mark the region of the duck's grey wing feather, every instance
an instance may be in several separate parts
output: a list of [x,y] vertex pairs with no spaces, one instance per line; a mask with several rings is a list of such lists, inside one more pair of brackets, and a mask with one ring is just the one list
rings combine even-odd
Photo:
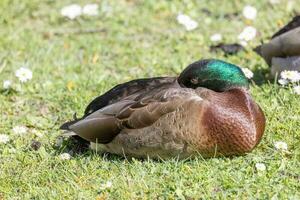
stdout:
[[152,90],[154,87],[158,87],[164,84],[168,84],[173,83],[176,81],[176,77],[156,77],[154,78],[149,78],[133,80],[116,86],[102,95],[96,98],[86,107],[85,112],[85,116],[86,116],[106,106],[116,102],[133,94],[137,92],[142,90],[144,91],[148,90]]
[[117,119],[113,116],[108,116],[104,115],[96,118],[88,119],[83,119],[70,126],[69,125],[69,129],[76,133],[77,135],[86,140],[89,141],[101,143],[108,143],[119,133],[121,129],[119,128]]

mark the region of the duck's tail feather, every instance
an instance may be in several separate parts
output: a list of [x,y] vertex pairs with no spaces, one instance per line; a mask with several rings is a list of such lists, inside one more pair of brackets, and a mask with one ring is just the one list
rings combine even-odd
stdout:
[[261,45],[258,46],[253,49],[254,53],[255,51],[258,55],[262,56],[261,47]]
[[83,118],[77,118],[77,113],[74,113],[73,116],[73,121],[70,121],[65,123],[60,126],[60,129],[63,130],[71,131],[69,127],[74,124],[81,120]]
[[78,135],[69,128],[69,127],[79,121],[78,119],[76,120],[70,121],[65,123],[60,126],[60,129],[65,131],[61,134],[61,135],[65,137],[70,137]]
[[71,131],[71,129],[69,127],[79,121],[80,120],[72,120],[74,121],[70,121],[65,123],[60,126],[60,129],[63,130]]

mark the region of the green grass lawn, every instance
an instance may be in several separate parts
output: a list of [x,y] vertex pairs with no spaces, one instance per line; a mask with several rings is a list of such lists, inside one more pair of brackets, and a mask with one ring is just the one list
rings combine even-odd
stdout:
[[[279,4],[272,5],[266,1],[195,1],[147,1],[125,0],[119,1],[97,0],[93,1],[15,0],[0,0],[0,71],[1,89],[3,80],[11,80],[13,89],[18,87],[18,91],[0,89],[0,134],[7,134],[11,137],[8,143],[0,145],[0,199],[200,199],[300,199],[300,97],[292,93],[292,88],[284,88],[268,80],[268,67],[262,59],[251,50],[263,40],[267,40],[279,27],[290,20],[294,11],[300,11],[300,5],[294,1],[281,0]],[[59,148],[55,145],[57,138],[61,133],[58,128],[76,112],[80,115],[89,101],[119,83],[138,78],[177,74],[189,64],[201,58],[219,58],[250,69],[255,72],[254,80],[257,82],[250,87],[253,97],[263,107],[267,120],[266,132],[261,142],[253,152],[241,157],[204,159],[156,161],[152,160],[130,160],[111,155],[103,156],[90,151],[80,154],[73,154],[70,160],[61,160],[59,155],[68,151],[70,144],[66,140]],[[222,33],[224,42],[237,42],[237,36],[248,23],[257,28],[258,36],[246,46],[248,50],[226,58],[221,52],[211,53],[208,46],[212,44],[209,38],[213,33]],[[100,3],[99,15],[94,17],[81,17],[75,20],[64,19],[60,14],[61,8],[72,3],[84,4],[93,2]],[[179,12],[187,14],[199,23],[198,28],[192,31],[186,31],[183,26],[177,23],[176,17]],[[33,79],[21,85],[14,72],[23,65],[33,71]],[[246,21],[241,14],[243,7],[248,4],[255,6],[258,10],[258,17],[252,22]],[[28,133],[23,136],[18,136],[13,133],[13,127],[22,125],[28,127]],[[277,151],[274,147],[275,141],[285,141],[288,145],[288,152]],[[265,163],[266,171],[258,172],[255,167],[255,163]],[[42,147],[35,151],[31,146],[33,140],[39,141]],[[232,14],[230,19],[224,18],[225,14]],[[107,182],[111,182],[111,187],[103,187]],[[94,33],[87,33],[87,30],[98,30]],[[211,14],[202,11],[205,7]]]

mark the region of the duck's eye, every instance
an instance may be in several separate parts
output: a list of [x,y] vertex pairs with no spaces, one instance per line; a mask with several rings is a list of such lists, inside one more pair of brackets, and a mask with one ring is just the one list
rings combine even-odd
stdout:
[[198,84],[199,83],[198,78],[193,78],[189,81],[193,84]]

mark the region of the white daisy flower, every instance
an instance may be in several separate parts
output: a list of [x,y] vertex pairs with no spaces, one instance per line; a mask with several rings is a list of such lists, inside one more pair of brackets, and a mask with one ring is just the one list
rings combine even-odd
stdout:
[[27,82],[27,81],[32,79],[32,71],[27,68],[22,67],[20,68],[17,70],[16,69],[15,75],[20,81],[21,82]]
[[274,143],[274,145],[277,150],[281,150],[285,151],[289,148],[288,147],[287,143],[286,143],[282,141],[278,141]]
[[210,39],[212,42],[217,42],[222,40],[222,35],[218,33],[214,34],[210,37]]
[[298,95],[300,95],[300,85],[296,86],[294,86],[293,89],[294,93]]
[[251,26],[246,26],[248,27],[245,27],[243,31],[238,35],[238,39],[242,41],[246,41],[246,42],[254,39],[256,35],[257,32],[255,28]]
[[300,72],[291,70],[292,71],[287,70],[283,70],[285,71],[282,71],[280,75],[281,77],[281,78],[289,80],[292,82],[296,82],[300,81]]
[[265,171],[266,169],[266,168],[265,164],[261,163],[256,163],[255,166],[258,172],[259,171]]
[[246,19],[253,20],[255,19],[257,15],[257,11],[255,7],[248,5],[244,7],[243,10],[243,15]]
[[269,0],[270,3],[274,5],[275,4],[279,4],[280,2],[280,0]]
[[9,89],[11,86],[11,81],[9,80],[4,80],[3,83],[3,88],[5,89]]
[[185,26],[186,30],[189,31],[196,29],[198,27],[198,23],[192,19],[188,16],[183,14],[179,14],[177,17],[177,19],[178,23],[184,26]]
[[247,68],[241,68],[246,77],[249,79],[253,78],[253,74],[254,75],[252,71]]
[[8,135],[4,134],[0,134],[0,143],[5,144],[8,142],[9,142],[10,139]]
[[27,127],[23,126],[16,126],[13,128],[13,132],[17,135],[23,135],[27,133]]
[[284,79],[279,79],[278,82],[280,85],[286,85],[290,82],[288,80]]
[[177,16],[177,19],[178,23],[182,24],[185,25],[183,24],[190,22],[188,21],[192,20],[188,15],[180,14]]
[[72,20],[81,15],[82,13],[82,9],[80,5],[76,4],[72,4],[67,6],[66,6],[61,9],[61,15],[68,18]]
[[112,187],[112,182],[111,181],[107,181],[106,183],[100,185],[100,189],[102,190],[107,189]]
[[68,153],[61,153],[63,154],[59,154],[61,155],[59,156],[61,160],[67,160],[71,159],[71,155]]
[[192,20],[193,21],[189,21],[189,23],[186,23],[185,26],[187,31],[190,31],[196,29],[198,27],[198,23],[196,21]]
[[98,4],[87,4],[83,7],[82,12],[84,15],[93,16],[97,16],[99,14],[98,9],[99,5],[98,7]]

